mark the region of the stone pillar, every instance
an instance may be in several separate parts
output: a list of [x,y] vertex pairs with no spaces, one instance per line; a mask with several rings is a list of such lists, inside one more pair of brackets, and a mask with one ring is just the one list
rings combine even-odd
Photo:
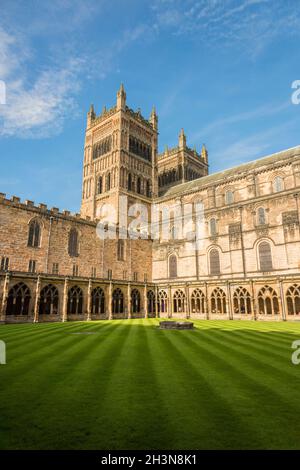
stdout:
[[127,301],[128,315],[128,319],[131,319],[132,318],[131,305],[131,287],[130,283],[128,283],[127,290]]
[[148,307],[147,290],[147,284],[145,284],[144,287],[144,306],[145,318],[148,318]]
[[6,318],[6,311],[8,296],[9,290],[10,276],[8,272],[5,276],[3,289],[3,293],[1,309],[0,318],[0,323],[4,323]]
[[36,286],[35,294],[34,313],[34,317],[33,322],[36,323],[39,321],[39,312],[40,298],[41,284],[41,280],[40,276],[38,276]]
[[231,295],[231,287],[230,282],[227,282],[227,298],[228,298],[227,302],[228,314],[228,318],[232,320],[234,319],[233,314],[232,302]]
[[112,282],[109,283],[108,296],[108,319],[111,320],[113,319],[112,304]]
[[155,286],[155,318],[158,318],[158,288],[159,287]]
[[173,314],[173,309],[172,294],[171,287],[169,284],[168,289],[168,310],[167,314],[168,318],[172,318]]
[[210,317],[209,310],[209,304],[208,289],[208,285],[206,281],[205,283],[205,300],[206,318],[208,321]]
[[62,321],[65,322],[67,321],[67,316],[68,298],[68,291],[69,283],[68,278],[65,278],[64,288],[63,299],[63,308],[62,317]]
[[285,300],[283,288],[282,281],[279,277],[278,279],[279,296],[278,300],[279,304],[279,311],[281,315],[282,320],[285,321],[286,321],[286,315]]
[[254,289],[254,283],[252,279],[251,281],[251,297],[252,315],[254,320],[257,320],[257,312],[255,296]]
[[186,304],[186,318],[189,319],[190,317],[191,310],[190,305],[189,287],[189,286],[188,282],[187,284],[186,282],[185,288]]
[[87,321],[91,321],[92,317],[92,296],[91,298],[92,290],[92,281],[93,280],[89,279],[88,287],[88,291],[87,296],[88,294],[87,303]]

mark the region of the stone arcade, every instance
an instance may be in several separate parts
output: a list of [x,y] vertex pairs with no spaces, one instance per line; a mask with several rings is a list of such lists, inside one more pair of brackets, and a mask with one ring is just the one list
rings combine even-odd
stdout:
[[[121,86],[118,92],[116,105],[97,116],[92,105],[88,113],[84,148],[81,214],[73,214],[27,200],[23,202],[17,197],[7,199],[5,194],[0,193],[0,322],[87,320],[144,317],[221,319],[266,319],[291,320],[300,318],[300,273],[299,203],[300,185],[300,146],[218,173],[208,175],[208,153],[204,145],[199,153],[187,146],[184,130],[180,131],[178,145],[171,149],[167,148],[160,156],[157,152],[158,119],[154,108],[148,120],[127,106],[125,89]],[[205,230],[202,248],[191,253],[186,239],[176,237],[174,215],[171,215],[170,240],[122,239],[119,226],[117,240],[102,240],[96,235],[97,215],[104,203],[111,203],[118,212],[120,196],[127,196],[129,205],[141,202],[150,210],[154,201],[161,209],[200,201],[204,204]]]

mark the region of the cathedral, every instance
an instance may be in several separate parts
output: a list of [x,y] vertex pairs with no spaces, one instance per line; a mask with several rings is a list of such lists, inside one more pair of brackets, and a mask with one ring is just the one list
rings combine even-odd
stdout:
[[[300,147],[291,148],[218,173],[208,174],[208,149],[203,145],[201,152],[189,147],[183,128],[179,133],[177,145],[158,154],[158,118],[154,107],[149,119],[127,105],[125,91],[122,84],[117,93],[115,106],[96,115],[93,105],[88,112],[84,143],[81,209],[76,214],[40,203],[0,194],[0,319],[1,323],[143,318],[168,318],[276,320],[296,320],[300,318],[300,241],[299,224],[300,172]],[[201,243],[194,243],[192,238],[181,230],[180,215],[190,206],[190,234],[194,233],[197,225],[195,207],[202,207]],[[144,221],[132,234],[137,212],[147,214]],[[162,225],[169,236],[162,236]],[[166,225],[163,213],[168,213]],[[152,223],[155,212],[157,224]],[[147,230],[150,224],[155,230]]]

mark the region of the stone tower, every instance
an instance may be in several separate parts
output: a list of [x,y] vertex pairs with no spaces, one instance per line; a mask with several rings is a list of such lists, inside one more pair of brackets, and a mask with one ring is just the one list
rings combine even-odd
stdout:
[[87,115],[87,126],[85,136],[81,216],[89,216],[92,220],[99,219],[98,215],[104,203],[110,203],[119,213],[119,195],[127,196],[129,206],[137,202],[142,202],[150,208],[152,197],[156,197],[158,193],[157,180],[157,148],[158,120],[154,107],[148,120],[143,117],[140,110],[135,111],[126,106],[126,93],[122,84],[117,93],[116,105],[110,109],[103,108],[101,114],[97,116],[92,105]]
[[158,156],[158,175],[159,195],[163,194],[169,187],[199,178],[208,174],[208,153],[204,145],[202,146],[201,154],[197,152],[195,148],[193,150],[187,146],[185,133],[183,129],[181,129],[178,140],[178,146],[171,149],[167,147],[163,153]]

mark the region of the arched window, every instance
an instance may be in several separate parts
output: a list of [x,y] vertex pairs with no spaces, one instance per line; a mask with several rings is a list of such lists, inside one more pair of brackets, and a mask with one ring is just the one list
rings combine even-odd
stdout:
[[155,293],[151,290],[150,289],[147,293],[148,312],[148,316],[151,317],[155,316],[155,297]]
[[42,289],[40,294],[39,311],[39,315],[47,314],[51,315],[54,314],[58,314],[59,304],[59,295],[58,290],[54,285],[50,284],[49,284]]
[[220,262],[219,251],[216,249],[212,249],[209,253],[210,274],[211,275],[213,276],[220,275]]
[[106,176],[106,191],[109,191],[111,187],[111,175],[109,172]]
[[133,289],[131,292],[131,305],[132,313],[135,314],[140,313],[141,307],[140,293],[139,292],[137,289]]
[[177,256],[174,254],[169,257],[169,277],[172,278],[176,278],[177,276]]
[[272,259],[271,248],[269,243],[265,241],[264,241],[259,244],[258,248],[259,256],[259,260],[260,270],[264,272],[270,271],[273,269],[272,264]]
[[257,219],[258,225],[265,225],[266,223],[266,213],[264,208],[263,207],[259,207],[261,208],[258,208],[257,215],[258,221]]
[[217,227],[216,220],[217,219],[214,218],[210,219],[209,223],[210,229],[210,236],[215,236],[217,233]]
[[300,286],[295,284],[291,286],[287,289],[286,296],[287,305],[288,315],[295,315],[299,316],[300,314]]
[[139,176],[137,179],[137,193],[140,194],[141,194],[141,179]]
[[197,288],[192,292],[191,299],[191,308],[193,313],[197,313],[204,314],[205,312],[205,298],[204,294],[201,290]]
[[150,183],[148,179],[146,182],[146,196],[149,197],[151,196],[150,185]]
[[104,314],[105,312],[105,297],[103,289],[99,287],[97,287],[92,290],[91,294],[92,302],[92,314],[96,315],[99,314]]
[[234,201],[234,193],[230,190],[226,192],[225,197],[225,203],[228,204],[232,204]]
[[168,309],[168,298],[167,294],[164,290],[160,290],[158,294],[158,312],[161,313],[167,313]]
[[76,286],[74,286],[69,289],[68,294],[68,302],[67,313],[70,314],[82,314],[83,312],[83,293],[80,287]]
[[102,192],[102,177],[100,176],[97,181],[97,194],[101,194]]
[[70,230],[69,237],[68,252],[70,256],[75,257],[79,256],[78,255],[78,231],[74,228],[73,228]]
[[215,288],[211,295],[211,313],[214,314],[226,314],[226,296],[224,292],[221,288],[217,287],[218,288]]
[[283,190],[284,189],[283,180],[280,176],[277,176],[274,180],[273,184],[274,188],[274,192],[279,192]]
[[279,313],[279,306],[278,297],[276,291],[272,288],[268,286],[263,286],[265,287],[261,288],[258,294],[258,300],[259,314],[270,315],[278,315]]
[[29,311],[29,307],[31,296],[30,289],[22,281],[11,288],[9,291],[6,310],[6,315],[28,315]]
[[112,312],[113,314],[117,314],[124,313],[124,296],[121,290],[121,289],[118,288],[113,291],[112,300]]
[[179,290],[176,291],[173,296],[173,312],[176,313],[183,313],[185,309],[185,295],[183,291],[179,289]]
[[242,287],[238,287],[235,291],[233,295],[233,303],[234,313],[237,314],[250,314],[252,313],[251,302],[251,298],[250,294],[247,289]]
[[124,253],[125,255],[125,244],[123,239],[119,239],[117,242],[117,257],[119,261],[124,261],[125,258]]
[[128,190],[131,191],[132,189],[132,176],[130,172],[128,175]]
[[33,220],[30,224],[29,226],[28,241],[28,246],[36,248],[40,246],[40,241],[41,229],[40,225],[37,220]]

